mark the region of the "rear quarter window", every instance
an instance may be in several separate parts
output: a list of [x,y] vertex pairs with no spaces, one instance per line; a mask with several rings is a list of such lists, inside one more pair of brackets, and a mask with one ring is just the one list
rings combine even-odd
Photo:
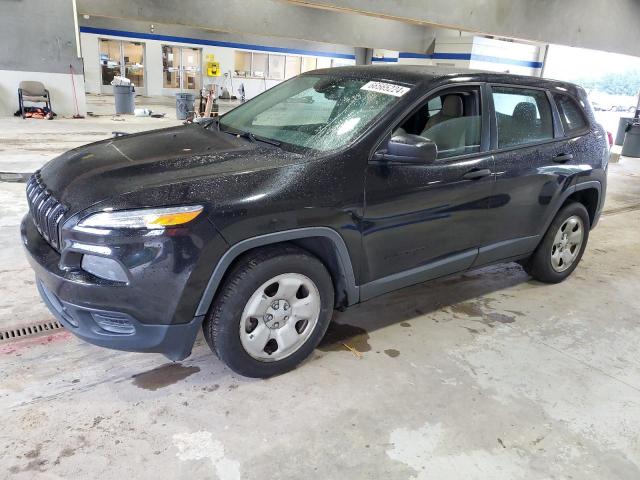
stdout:
[[556,93],[553,93],[553,95],[564,130],[565,135],[570,134],[585,129],[588,125],[585,115],[581,107],[573,98],[568,95]]

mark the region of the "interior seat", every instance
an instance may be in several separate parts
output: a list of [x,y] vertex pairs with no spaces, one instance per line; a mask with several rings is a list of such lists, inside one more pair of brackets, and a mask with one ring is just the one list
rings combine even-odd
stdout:
[[511,122],[507,122],[508,130],[506,137],[512,142],[517,143],[521,143],[522,139],[526,139],[533,140],[539,138],[539,126],[537,122],[537,108],[533,103],[527,102],[520,102],[515,107],[513,111]]
[[444,97],[441,110],[428,119],[423,130],[427,130],[442,122],[463,116],[464,111],[462,98],[458,95],[450,94]]

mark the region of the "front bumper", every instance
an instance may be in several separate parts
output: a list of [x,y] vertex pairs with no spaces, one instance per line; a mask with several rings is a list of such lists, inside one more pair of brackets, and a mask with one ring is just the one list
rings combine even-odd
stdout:
[[168,358],[175,361],[184,359],[189,356],[197,334],[202,322],[202,318],[197,318],[186,324],[170,325],[144,325],[129,315],[118,312],[83,307],[62,301],[38,278],[37,283],[38,290],[44,302],[51,312],[62,325],[78,337],[87,342],[95,345],[112,349],[137,352],[151,352],[162,353]]
[[[185,359],[190,353],[203,318],[194,316],[200,285],[206,283],[206,278],[201,279],[195,264],[203,252],[195,246],[192,233],[174,231],[170,235],[148,238],[143,235],[92,239],[86,237],[67,243],[67,248],[60,254],[50,246],[38,232],[31,218],[28,214],[21,223],[21,235],[29,263],[36,273],[38,289],[45,303],[59,322],[78,337],[93,344],[118,350],[161,353],[173,360]],[[116,282],[100,279],[78,267],[69,268],[67,259],[83,255],[72,245],[95,245],[99,243],[114,245],[112,257],[126,267],[129,278],[127,283]],[[200,226],[200,238],[209,233],[201,230],[213,227],[206,222]]]

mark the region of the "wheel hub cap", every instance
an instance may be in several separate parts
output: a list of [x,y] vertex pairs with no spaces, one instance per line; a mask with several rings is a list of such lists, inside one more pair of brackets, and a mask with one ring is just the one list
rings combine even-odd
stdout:
[[551,251],[551,264],[553,269],[558,272],[563,272],[573,265],[580,252],[584,237],[584,224],[580,217],[573,215],[564,221],[555,236]]
[[289,303],[283,299],[278,299],[271,303],[264,316],[264,322],[269,329],[277,329],[285,326],[293,313],[293,311]]
[[305,344],[313,332],[318,322],[321,309],[320,293],[314,282],[307,276],[296,273],[286,273],[277,276],[262,284],[251,296],[247,302],[241,316],[239,327],[240,340],[245,351],[256,360],[267,362],[282,360],[295,352]]

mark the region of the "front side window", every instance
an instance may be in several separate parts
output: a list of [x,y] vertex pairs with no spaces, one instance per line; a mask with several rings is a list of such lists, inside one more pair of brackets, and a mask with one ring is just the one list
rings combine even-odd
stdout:
[[586,127],[587,123],[583,112],[581,108],[574,99],[567,95],[555,93],[553,95],[564,130],[564,134],[570,134]]
[[394,134],[410,134],[422,136],[432,141],[437,145],[438,151],[437,158],[441,159],[478,152],[480,151],[481,128],[481,112],[480,91],[478,87],[466,87],[458,89],[447,90],[428,99],[426,103],[404,121]]
[[[383,88],[370,88],[372,82],[394,87],[394,85],[354,78],[338,77],[326,75],[303,75],[280,84],[222,116],[220,122],[220,128],[224,131],[248,132],[254,135],[299,147],[309,148],[322,151],[336,149],[346,145],[369,126],[373,120],[398,100],[397,89],[393,94],[385,93]],[[408,88],[399,86],[399,90],[406,92]]]
[[541,141],[553,138],[553,125],[550,104],[545,91],[522,88],[492,86],[493,99],[496,116],[497,126],[498,148],[502,148]]

